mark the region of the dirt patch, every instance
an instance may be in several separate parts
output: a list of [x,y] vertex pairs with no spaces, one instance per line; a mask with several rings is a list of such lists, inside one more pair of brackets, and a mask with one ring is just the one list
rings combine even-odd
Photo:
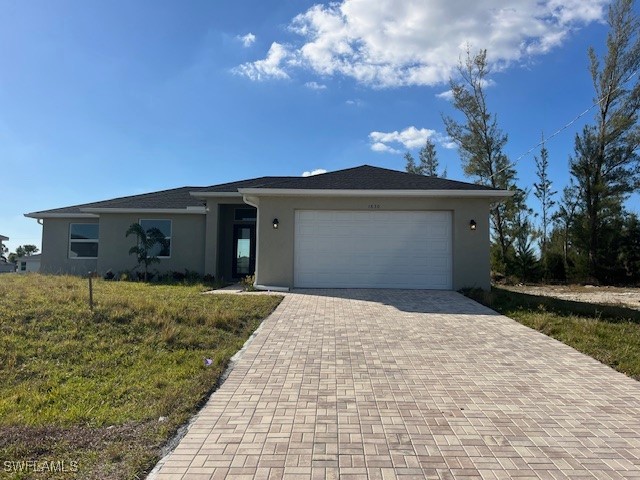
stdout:
[[546,296],[553,297],[565,300],[597,304],[614,305],[640,310],[640,288],[599,287],[588,285],[584,286],[580,285],[538,285],[534,286],[522,285],[514,286],[502,286],[500,288],[530,295]]

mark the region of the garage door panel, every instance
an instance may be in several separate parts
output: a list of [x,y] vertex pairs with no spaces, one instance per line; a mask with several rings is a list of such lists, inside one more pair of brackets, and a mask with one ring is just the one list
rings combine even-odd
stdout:
[[451,288],[451,212],[347,211],[296,211],[294,285],[300,287],[347,287],[412,288]]

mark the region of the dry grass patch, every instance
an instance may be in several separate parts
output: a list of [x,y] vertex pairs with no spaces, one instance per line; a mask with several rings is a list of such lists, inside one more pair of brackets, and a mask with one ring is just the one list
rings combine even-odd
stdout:
[[[175,286],[138,283],[94,281],[95,309],[89,311],[87,281],[74,277],[31,275],[1,275],[0,280],[0,432],[0,476],[7,475],[5,461],[56,461],[77,462],[78,472],[51,474],[46,478],[137,478],[157,462],[160,448],[197,409],[213,390],[230,357],[238,350],[263,319],[279,304],[281,298],[270,296],[202,295],[203,285]],[[26,472],[17,478],[43,478],[38,473]],[[205,367],[204,358],[213,359],[212,366]]]

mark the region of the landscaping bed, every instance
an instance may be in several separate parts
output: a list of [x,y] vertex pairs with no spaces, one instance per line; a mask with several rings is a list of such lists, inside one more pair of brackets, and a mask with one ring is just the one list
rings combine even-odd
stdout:
[[263,319],[271,313],[282,299],[272,296],[202,295],[204,285],[168,285],[94,280],[94,310],[89,309],[87,280],[68,276],[29,275],[0,275],[0,466],[0,477],[19,478],[43,478],[124,479],[141,478],[159,459],[161,448],[198,409],[214,389],[231,356],[238,350]]

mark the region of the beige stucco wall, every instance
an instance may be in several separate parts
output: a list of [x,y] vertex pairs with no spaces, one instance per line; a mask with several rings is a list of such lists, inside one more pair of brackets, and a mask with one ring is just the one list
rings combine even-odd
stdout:
[[[369,210],[369,205],[380,206],[375,210],[447,210],[452,212],[453,260],[452,275],[453,289],[457,290],[466,287],[490,288],[489,242],[489,200],[485,199],[411,198],[374,198],[364,197],[338,198],[264,197],[255,200],[259,201],[258,218],[258,251],[256,284],[270,286],[293,287],[294,251],[294,232],[295,210]],[[471,218],[477,222],[477,229],[471,232],[469,225]],[[277,217],[280,225],[277,230],[273,229],[271,221]]]
[[42,249],[40,271],[43,273],[60,274],[65,273],[77,275],[85,275],[91,271],[95,271],[97,267],[97,259],[79,259],[69,258],[69,231],[71,223],[98,223],[98,218],[69,219],[67,218],[50,218],[43,220],[42,239]]
[[128,254],[129,249],[135,245],[135,236],[126,237],[125,234],[130,225],[137,222],[141,219],[164,219],[172,221],[171,258],[161,258],[159,263],[155,263],[150,266],[151,271],[157,270],[161,272],[170,271],[177,271],[184,272],[185,269],[204,274],[205,243],[205,214],[145,214],[101,214],[100,221],[100,237],[98,266],[98,273],[103,274],[109,270],[115,273],[120,271],[133,269],[137,264],[135,256]]
[[[208,214],[102,214],[100,219],[44,219],[41,271],[48,273],[62,273],[83,274],[96,270],[102,275],[108,270],[115,272],[133,269],[136,264],[134,256],[128,255],[128,250],[135,242],[134,237],[125,237],[125,233],[131,223],[144,219],[172,219],[172,235],[171,258],[161,259],[161,263],[152,265],[152,270],[166,271],[186,269],[200,273],[211,273],[220,276],[225,262],[219,256],[218,244],[224,240],[220,226],[220,204],[241,204],[240,199],[222,198],[207,200]],[[369,210],[369,205],[379,205],[379,210],[444,210],[452,212],[453,259],[452,280],[454,289],[469,287],[490,288],[488,199],[336,197],[262,197],[251,201],[259,203],[257,233],[257,284],[271,286],[293,287],[295,210],[299,209],[312,210]],[[100,221],[99,260],[69,259],[69,223],[96,223]],[[477,231],[470,231],[469,222],[473,218],[477,223]],[[279,229],[274,230],[271,223],[274,218],[279,218]]]

